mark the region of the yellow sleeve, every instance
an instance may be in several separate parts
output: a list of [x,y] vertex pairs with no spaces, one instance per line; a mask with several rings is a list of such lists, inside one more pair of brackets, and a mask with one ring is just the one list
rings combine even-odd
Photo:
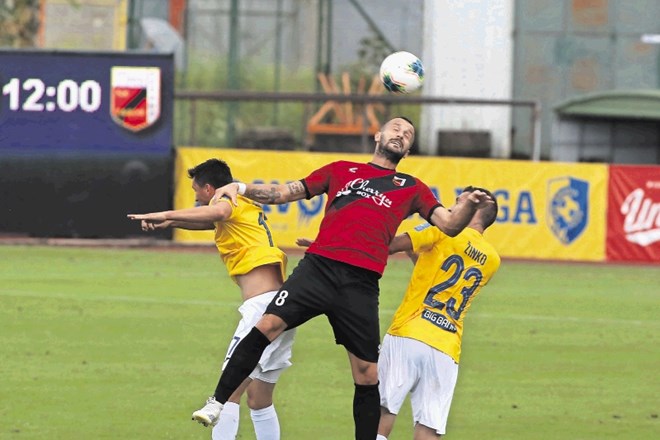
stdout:
[[419,254],[429,250],[438,242],[446,238],[446,235],[443,233],[436,227],[427,222],[424,222],[411,229],[406,231],[410,238],[413,246],[413,252]]

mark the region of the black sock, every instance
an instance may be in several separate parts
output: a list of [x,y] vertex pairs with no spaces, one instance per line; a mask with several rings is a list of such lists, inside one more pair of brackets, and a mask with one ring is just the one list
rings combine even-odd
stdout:
[[236,347],[220,378],[214,394],[215,399],[223,405],[233,393],[243,382],[247,378],[257,365],[262,354],[270,342],[266,336],[254,327],[242,340]]
[[374,440],[377,436],[378,428],[380,417],[380,397],[378,388],[378,384],[372,385],[363,385],[355,384],[355,389],[353,405],[353,411],[355,426],[355,440]]

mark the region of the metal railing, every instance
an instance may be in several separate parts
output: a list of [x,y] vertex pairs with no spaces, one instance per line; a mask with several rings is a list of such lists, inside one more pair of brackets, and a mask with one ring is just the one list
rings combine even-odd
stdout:
[[[174,96],[175,100],[190,101],[191,141],[195,140],[196,103],[200,101],[233,102],[291,102],[310,103],[329,102],[363,104],[423,104],[464,105],[497,106],[518,107],[529,108],[531,126],[530,135],[532,148],[531,159],[539,162],[541,153],[541,129],[540,125],[541,105],[539,101],[527,100],[510,100],[434,97],[392,95],[340,94],[290,92],[288,93],[235,91],[220,91],[216,92],[204,91],[175,91]],[[367,137],[367,118],[364,117],[364,136]]]

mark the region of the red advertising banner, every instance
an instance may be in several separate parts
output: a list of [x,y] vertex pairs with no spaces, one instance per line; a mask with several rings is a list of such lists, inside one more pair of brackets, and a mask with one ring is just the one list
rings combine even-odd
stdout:
[[610,165],[607,225],[606,256],[609,261],[631,261],[660,263],[660,166],[638,166]]

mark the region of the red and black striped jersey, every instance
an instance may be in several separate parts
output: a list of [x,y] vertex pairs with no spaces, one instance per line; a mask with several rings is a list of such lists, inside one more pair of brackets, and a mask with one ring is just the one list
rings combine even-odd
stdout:
[[370,163],[357,163],[345,161],[336,161],[316,170],[302,180],[307,192],[307,199],[326,192],[328,198],[318,235],[307,251],[324,257],[367,269],[382,274],[387,262],[389,245],[402,221],[413,213],[418,213],[428,221],[435,208],[441,205],[427,185],[413,176],[380,167]]

